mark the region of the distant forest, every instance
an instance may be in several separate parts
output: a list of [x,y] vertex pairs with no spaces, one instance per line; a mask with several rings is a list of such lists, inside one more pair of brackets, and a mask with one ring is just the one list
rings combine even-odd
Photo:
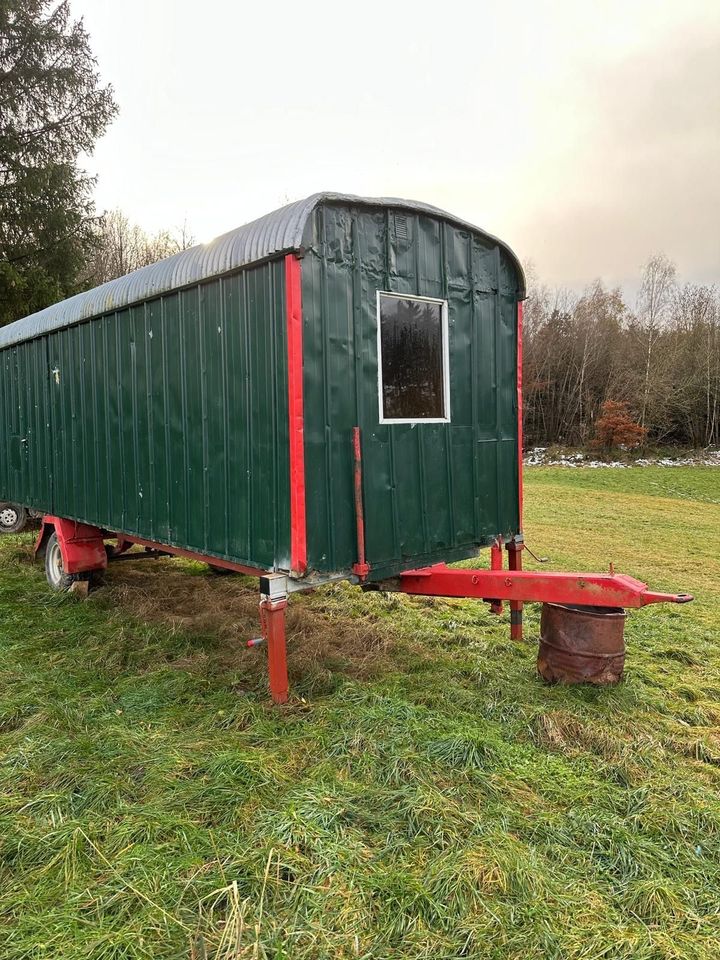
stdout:
[[[664,255],[655,255],[644,265],[637,301],[630,307],[619,288],[609,289],[598,279],[581,294],[543,285],[528,266],[528,299],[524,304],[523,356],[524,434],[526,447],[556,445],[597,448],[677,446],[699,448],[720,446],[720,288],[679,282],[675,265]],[[98,219],[94,249],[82,275],[82,287],[96,285],[189,247],[195,241],[187,228],[149,235],[115,210]]]
[[[631,307],[619,288],[610,289],[599,279],[581,293],[541,284],[532,266],[526,266],[529,296],[524,305],[523,367],[524,442],[526,447],[558,445],[609,451],[620,446],[638,449],[672,446],[700,449],[720,446],[720,287],[679,282],[675,265],[665,255],[655,255],[644,264],[637,301]],[[79,290],[100,284],[189,247],[195,241],[187,227],[148,234],[116,210],[94,220],[92,248],[77,276]]]
[[525,304],[523,374],[525,445],[602,446],[609,413],[623,412],[632,446],[676,445],[697,448],[720,445],[720,290],[714,286],[678,283],[676,266],[664,255],[655,255],[646,263],[636,304],[631,309],[619,289],[608,289],[599,279],[580,295],[542,285],[529,268],[529,298]]
[[[524,438],[526,447],[556,445],[598,448],[680,446],[700,449],[720,445],[720,288],[679,282],[675,265],[662,254],[651,257],[643,268],[638,298],[631,308],[619,288],[609,289],[598,279],[581,294],[543,285],[528,266],[528,299],[524,304],[523,355]],[[194,241],[187,228],[150,235],[131,223],[118,211],[112,211],[99,219],[95,247],[82,276],[84,287],[101,283],[188,247]]]
[[[111,86],[103,86],[82,20],[73,20],[67,0],[34,0],[33,4],[15,0],[0,7],[0,326],[69,296],[182,250],[193,242],[187,228],[149,235],[116,210],[97,217],[93,195],[95,180],[79,165],[114,119],[118,109]],[[606,448],[672,444],[699,448],[720,445],[720,307],[718,287],[678,283],[674,264],[661,254],[646,263],[637,304],[626,303],[621,292],[596,281],[581,295],[544,286],[531,273],[530,296],[525,308],[524,395],[525,438],[528,445],[593,445]]]

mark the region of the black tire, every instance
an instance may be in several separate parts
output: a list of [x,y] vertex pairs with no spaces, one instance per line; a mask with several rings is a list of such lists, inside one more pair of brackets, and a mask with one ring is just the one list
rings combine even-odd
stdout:
[[7,534],[16,534],[22,532],[27,525],[28,519],[28,514],[25,508],[17,504],[2,502],[0,505],[0,533]]
[[47,581],[52,589],[58,592],[67,592],[76,578],[73,576],[65,573],[59,541],[54,531],[46,543],[45,558],[45,569]]

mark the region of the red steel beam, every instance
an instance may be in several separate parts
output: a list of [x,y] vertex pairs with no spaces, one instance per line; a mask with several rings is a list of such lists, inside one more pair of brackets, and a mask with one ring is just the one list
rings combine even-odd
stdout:
[[662,593],[650,591],[645,583],[623,574],[569,573],[551,572],[451,569],[443,563],[402,573],[400,590],[406,594],[500,600],[519,602],[544,602],[593,606],[638,608],[649,604],[663,602],[685,603],[693,599],[691,595]]
[[119,543],[126,544],[135,544],[158,552],[206,563],[214,566],[250,576],[261,576],[267,573],[267,570],[241,564],[193,551],[145,539],[128,534],[108,534],[108,538],[117,537]]

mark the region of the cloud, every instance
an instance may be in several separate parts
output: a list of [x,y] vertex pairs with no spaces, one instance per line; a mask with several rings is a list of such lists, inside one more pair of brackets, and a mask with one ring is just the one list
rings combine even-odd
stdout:
[[576,113],[578,125],[587,130],[571,154],[558,158],[557,170],[541,169],[537,185],[550,184],[552,193],[527,214],[523,238],[540,271],[553,281],[582,282],[603,271],[614,282],[623,282],[651,253],[662,250],[678,262],[682,275],[697,281],[720,281],[720,37],[683,33],[673,40],[618,62],[590,65],[561,113]]

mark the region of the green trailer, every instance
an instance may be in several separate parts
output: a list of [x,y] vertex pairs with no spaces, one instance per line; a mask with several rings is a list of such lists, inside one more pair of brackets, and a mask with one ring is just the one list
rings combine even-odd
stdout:
[[[67,587],[133,547],[201,558],[213,565],[259,575],[275,699],[287,696],[282,616],[288,593],[338,579],[401,588],[409,571],[472,556],[482,547],[492,547],[492,569],[502,567],[503,545],[517,571],[522,547],[521,416],[521,308],[526,286],[519,260],[505,243],[455,216],[422,203],[324,193],[300,200],[219,238],[62,302],[0,330],[0,500],[46,517],[38,545],[53,587]],[[521,603],[511,597],[515,633],[520,631]],[[503,599],[497,584],[492,593],[467,594]]]
[[525,282],[517,259],[503,243],[452,216],[422,204],[321,194],[295,203],[214,241],[104,285],[1,329],[0,500],[233,562],[315,581],[351,574],[358,558],[352,429],[361,429],[366,561],[372,578],[386,577],[408,566],[470,556],[502,532],[508,538],[519,532],[518,486],[517,313]]

